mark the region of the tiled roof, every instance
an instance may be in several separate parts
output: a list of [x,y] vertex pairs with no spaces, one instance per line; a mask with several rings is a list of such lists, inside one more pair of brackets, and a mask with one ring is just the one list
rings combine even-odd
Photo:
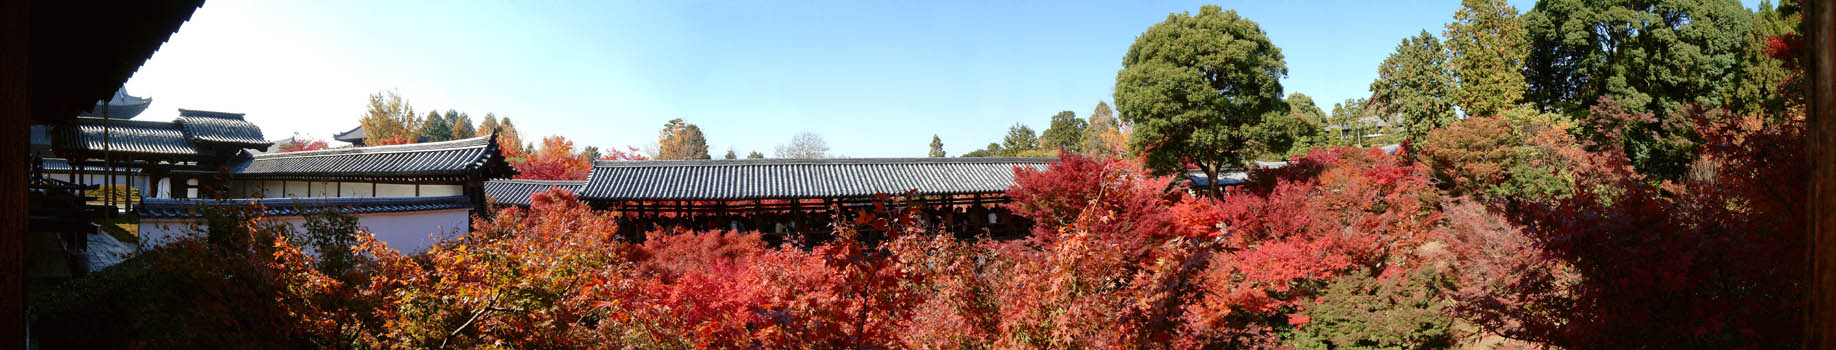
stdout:
[[333,137],[334,140],[352,143],[364,140],[365,138],[362,126],[361,125],[348,131],[336,134]]
[[311,151],[259,154],[231,169],[231,173],[244,178],[289,179],[332,181],[364,181],[382,178],[409,180],[434,179],[449,179],[476,175],[485,178],[503,178],[516,174],[498,150],[494,135],[452,141],[368,147],[356,147]]
[[244,119],[244,114],[180,109],[180,116],[173,122],[181,126],[187,137],[197,142],[218,144],[240,148],[264,149],[273,144],[264,138],[260,128]]
[[1001,193],[1013,185],[1014,167],[1029,167],[1042,170],[1056,160],[1047,158],[884,158],[880,159],[764,159],[647,161],[597,161],[586,184],[578,191],[583,199],[600,200],[730,200],[796,198],[847,198],[872,196],[879,193],[902,194],[909,190],[916,190],[918,194]]
[[107,101],[99,101],[95,104],[95,108],[79,114],[83,116],[92,117],[101,117],[105,116],[118,119],[131,119],[143,112],[149,106],[153,99],[128,95],[123,86]]
[[183,131],[177,124],[169,122],[145,121],[80,117],[73,124],[74,128],[68,127],[60,128],[63,134],[57,140],[63,149],[75,151],[96,152],[104,151],[161,156],[186,156],[209,155],[208,151],[199,150],[186,138]]
[[487,181],[483,186],[485,194],[496,204],[526,206],[531,204],[531,195],[555,188],[562,188],[577,192],[584,181],[545,180],[504,179]]
[[328,209],[334,209],[340,212],[350,214],[402,212],[470,208],[470,203],[465,196],[447,196],[443,197],[361,197],[315,198],[251,199],[205,200],[147,198],[135,208],[141,217],[199,217],[199,210],[206,206],[244,206],[259,204],[263,207],[262,214],[270,216],[288,216],[308,214]]

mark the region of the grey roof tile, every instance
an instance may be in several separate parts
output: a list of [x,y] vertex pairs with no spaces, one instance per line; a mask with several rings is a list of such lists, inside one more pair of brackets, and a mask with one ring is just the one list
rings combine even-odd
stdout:
[[1043,169],[1056,160],[1047,158],[864,158],[860,159],[760,159],[649,161],[598,161],[585,184],[577,191],[583,199],[600,200],[723,200],[866,197],[881,193],[900,194],[913,189],[919,194],[1001,193],[1013,185],[1014,168],[1021,167]]
[[483,186],[485,194],[496,204],[527,206],[531,204],[531,195],[556,188],[560,188],[577,192],[586,181],[548,180],[505,179],[487,181]]

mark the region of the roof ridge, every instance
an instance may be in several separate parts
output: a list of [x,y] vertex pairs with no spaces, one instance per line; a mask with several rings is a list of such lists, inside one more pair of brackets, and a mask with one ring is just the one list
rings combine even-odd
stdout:
[[988,157],[954,158],[907,157],[905,158],[835,158],[813,159],[711,159],[689,160],[596,160],[593,167],[676,167],[721,166],[777,165],[847,165],[870,164],[993,164],[1016,163],[1049,163],[1056,162],[1057,158]]
[[244,120],[246,113],[242,113],[215,111],[206,110],[188,109],[182,108],[178,109],[181,118],[186,117],[202,117],[224,119],[231,119]]
[[472,138],[434,142],[362,147],[352,147],[332,149],[278,153],[266,153],[254,156],[259,159],[276,159],[339,156],[357,154],[385,154],[450,150],[485,147],[489,146],[489,136],[480,136]]
[[505,183],[530,184],[583,184],[588,180],[552,180],[530,179],[493,179],[486,182]]

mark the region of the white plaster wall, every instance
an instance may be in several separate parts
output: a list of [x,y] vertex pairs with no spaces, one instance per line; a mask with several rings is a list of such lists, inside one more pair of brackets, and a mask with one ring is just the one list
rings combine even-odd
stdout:
[[371,183],[355,182],[343,182],[338,197],[371,197],[375,196],[372,185]]
[[307,194],[312,197],[337,197],[339,193],[338,183],[334,182],[311,182],[309,186],[310,192]]
[[416,192],[415,185],[409,184],[377,184],[375,196],[378,197],[416,197]]
[[437,197],[462,195],[463,187],[460,185],[420,185],[420,197]]
[[310,193],[308,191],[308,186],[309,182],[301,181],[283,181],[285,190],[285,198],[301,198],[310,197]]
[[[442,210],[388,213],[357,214],[359,225],[366,228],[379,240],[388,244],[391,248],[407,253],[418,252],[441,240],[448,240],[462,235],[469,230],[470,216],[469,209],[448,209]],[[139,227],[139,234],[143,246],[150,247],[182,237],[203,234],[201,228],[190,227],[196,220],[190,218],[178,219],[162,218],[158,219],[143,219]],[[283,222],[298,230],[304,230],[304,219],[298,216],[268,217],[269,222]]]
[[285,181],[261,181],[262,186],[261,197],[264,198],[282,198],[286,197],[284,192],[285,190]]

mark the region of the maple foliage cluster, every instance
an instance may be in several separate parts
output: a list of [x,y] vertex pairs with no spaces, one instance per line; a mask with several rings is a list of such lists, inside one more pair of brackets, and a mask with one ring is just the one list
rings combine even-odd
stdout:
[[591,170],[593,159],[588,155],[577,152],[573,142],[559,135],[542,138],[542,142],[535,152],[528,154],[522,162],[512,164],[520,172],[516,177],[522,179],[558,180],[584,180]]

